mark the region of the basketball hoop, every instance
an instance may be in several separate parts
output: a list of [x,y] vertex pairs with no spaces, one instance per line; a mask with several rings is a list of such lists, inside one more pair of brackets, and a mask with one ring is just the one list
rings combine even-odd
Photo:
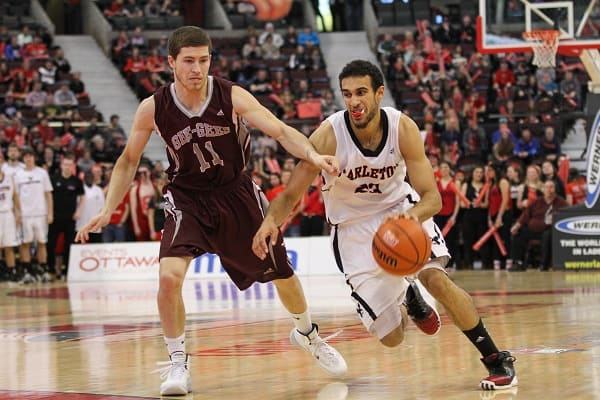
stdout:
[[555,67],[556,56],[558,48],[560,33],[558,30],[535,30],[523,33],[523,38],[527,41],[532,43],[532,48],[534,53],[533,64],[541,68],[551,67]]

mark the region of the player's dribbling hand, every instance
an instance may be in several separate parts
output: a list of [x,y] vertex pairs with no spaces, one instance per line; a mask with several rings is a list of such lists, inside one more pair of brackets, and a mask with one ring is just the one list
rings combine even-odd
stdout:
[[402,212],[404,213],[394,214],[387,218],[390,219],[398,219],[402,218],[411,219],[417,222],[419,222],[419,218],[412,214],[407,212]]
[[327,155],[319,155],[314,155],[311,161],[318,167],[323,170],[325,170],[328,174],[337,176],[339,173],[339,162],[335,156]]
[[252,248],[253,252],[259,259],[264,260],[269,251],[269,244],[275,245],[277,241],[279,233],[279,229],[275,223],[271,218],[265,218],[258,230],[253,239]]
[[111,215],[107,215],[101,213],[92,218],[85,226],[78,231],[74,242],[85,243],[89,240],[89,233],[100,232],[103,227],[107,225],[110,221]]

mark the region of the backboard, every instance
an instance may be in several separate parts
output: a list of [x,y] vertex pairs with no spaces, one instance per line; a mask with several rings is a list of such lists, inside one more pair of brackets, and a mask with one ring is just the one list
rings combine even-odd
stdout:
[[532,43],[525,41],[522,36],[523,32],[534,30],[556,29],[561,32],[558,53],[568,55],[579,55],[582,50],[600,48],[600,0],[543,1],[537,0],[480,0],[479,13],[477,20],[477,46],[480,53],[532,52]]

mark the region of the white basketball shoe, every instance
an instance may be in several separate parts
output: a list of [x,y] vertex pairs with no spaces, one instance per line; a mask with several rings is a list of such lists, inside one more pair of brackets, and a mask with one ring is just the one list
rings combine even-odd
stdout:
[[347,365],[343,357],[335,348],[326,343],[327,340],[336,336],[341,332],[338,332],[325,338],[321,338],[318,334],[318,326],[313,323],[313,328],[308,334],[304,334],[293,328],[290,334],[290,342],[295,345],[299,346],[311,354],[316,359],[319,366],[334,376],[343,376],[347,371]]
[[176,352],[171,357],[170,361],[156,363],[162,367],[152,372],[160,372],[160,377],[163,381],[160,387],[160,395],[187,395],[191,390],[191,379],[189,369],[190,364],[189,355],[182,356]]

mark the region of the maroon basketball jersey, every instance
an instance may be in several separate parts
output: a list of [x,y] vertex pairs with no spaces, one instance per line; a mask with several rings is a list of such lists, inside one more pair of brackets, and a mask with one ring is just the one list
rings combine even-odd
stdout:
[[155,122],[158,132],[166,143],[167,155],[170,165],[167,172],[170,184],[186,189],[206,191],[229,183],[237,179],[244,169],[249,155],[250,135],[241,117],[233,115],[233,109],[231,91],[233,83],[217,77],[208,76],[208,97],[199,112],[195,113],[185,107],[176,96],[174,83],[163,86],[154,93],[155,109]]

